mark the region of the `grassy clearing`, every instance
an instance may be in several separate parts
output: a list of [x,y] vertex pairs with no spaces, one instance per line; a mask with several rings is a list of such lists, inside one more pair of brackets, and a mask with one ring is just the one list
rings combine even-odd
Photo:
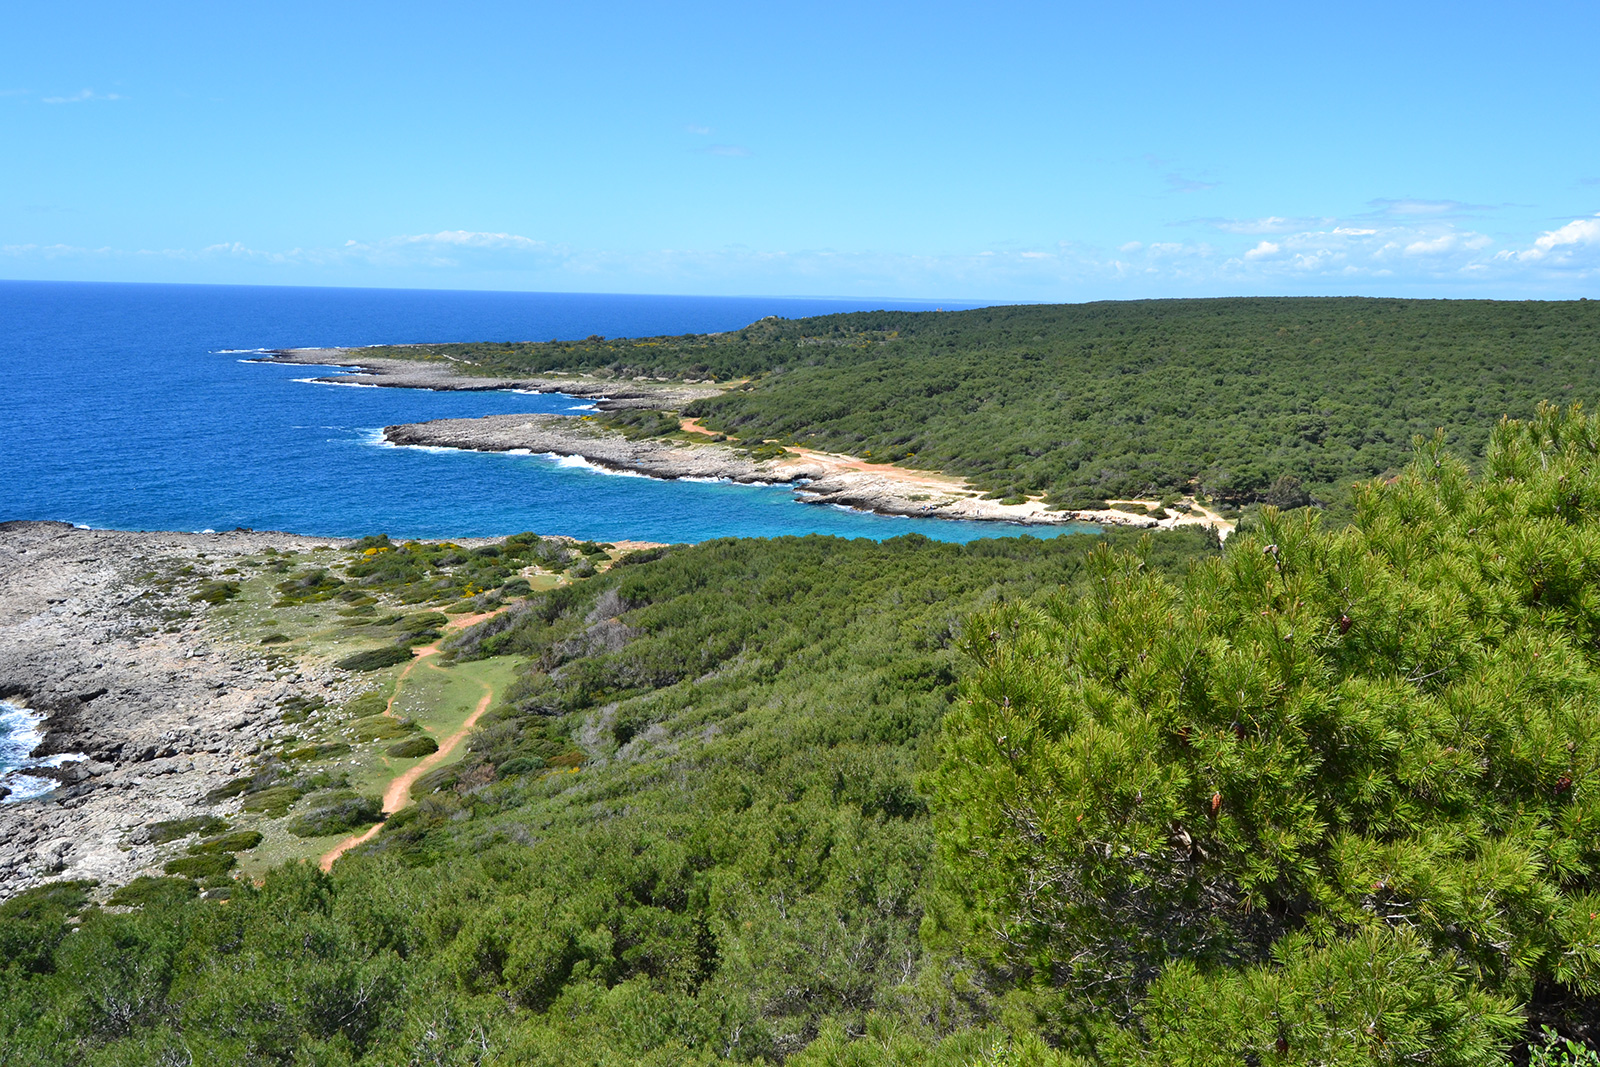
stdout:
[[[298,780],[334,778],[334,788],[366,796],[381,796],[391,781],[426,757],[400,758],[387,754],[397,736],[428,736],[441,743],[461,728],[488,689],[498,696],[515,677],[517,664],[511,657],[455,665],[430,656],[366,673],[361,693],[342,707],[325,706],[295,711],[302,719],[290,740],[261,755],[283,759]],[[284,674],[315,664],[321,666],[367,650],[392,647],[422,620],[424,625],[437,623],[444,616],[427,614],[454,602],[405,604],[379,590],[301,603],[285,603],[279,587],[287,576],[325,569],[331,578],[345,578],[343,563],[361,557],[330,550],[240,558],[235,596],[207,614],[212,638],[260,648],[262,639],[273,639],[261,653]],[[261,833],[261,844],[238,857],[240,875],[259,878],[266,870],[288,860],[316,858],[344,836],[297,837],[287,829],[330,792],[320,788],[307,791],[286,808],[242,813],[229,821],[230,830]],[[547,591],[570,580],[560,575],[535,572],[531,567],[522,576],[531,592]],[[393,698],[392,717],[404,723],[372,737],[371,716]],[[306,757],[320,746],[329,750],[328,758]],[[440,762],[459,760],[460,749]],[[484,604],[468,602],[471,611],[481,610]],[[359,718],[365,726],[360,732],[353,725]]]
[[[351,548],[324,547],[215,559],[166,575],[166,584],[191,583],[207,640],[249,648],[281,680],[369,651],[412,651],[437,641],[456,616],[483,613],[604,571],[622,553],[611,547],[520,535],[490,546],[397,542],[372,537]],[[345,833],[300,838],[289,827],[307,828],[306,816],[352,797],[381,798],[394,779],[430,758],[439,766],[454,764],[466,753],[464,743],[445,755],[394,756],[389,751],[401,739],[431,739],[441,746],[462,727],[487,693],[499,701],[518,675],[519,657],[503,656],[458,664],[441,655],[428,655],[357,674],[357,690],[340,703],[296,695],[279,704],[288,730],[218,796],[218,803],[239,797],[243,810],[225,820],[229,834],[260,834],[256,848],[237,851],[237,876],[259,879],[267,870],[288,860],[317,858],[344,837]],[[219,572],[226,580],[226,596],[217,595]],[[203,828],[207,834],[224,830],[218,820]]]

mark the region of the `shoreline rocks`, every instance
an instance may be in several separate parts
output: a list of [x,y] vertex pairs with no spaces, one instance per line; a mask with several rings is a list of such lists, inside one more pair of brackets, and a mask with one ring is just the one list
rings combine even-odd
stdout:
[[444,419],[385,427],[384,438],[395,445],[501,452],[513,451],[580,458],[601,467],[664,479],[697,478],[792,486],[802,502],[843,506],[884,515],[999,522],[1028,525],[1115,524],[1149,528],[1177,525],[1177,521],[1113,512],[1051,511],[1038,499],[1011,505],[985,499],[956,479],[934,473],[865,463],[851,458],[794,449],[779,459],[757,461],[735,447],[650,438],[635,440],[586,419],[552,414],[513,414],[464,419]]
[[190,582],[235,556],[273,547],[281,550],[347,544],[343,540],[247,531],[211,534],[149,533],[79,529],[59,522],[0,522],[0,695],[45,716],[34,756],[83,754],[44,773],[59,784],[40,798],[0,802],[0,900],[55,877],[96,879],[108,886],[127,882],[139,873],[159,873],[157,848],[137,839],[146,823],[210,813],[204,795],[244,769],[252,756],[285,730],[278,704],[293,694],[337,701],[347,682],[337,670],[270,665],[259,649],[218,640],[204,625],[206,605],[189,600],[184,582],[164,586],[156,575],[191,566]]
[[717,386],[614,379],[575,375],[551,375],[515,378],[474,376],[462,373],[450,363],[433,360],[407,360],[362,356],[362,349],[279,349],[267,353],[266,362],[354,369],[342,373],[318,377],[313,381],[333,385],[415,388],[439,391],[484,391],[507,390],[562,394],[593,401],[599,410],[644,409],[678,409],[694,400],[719,395],[723,390]]

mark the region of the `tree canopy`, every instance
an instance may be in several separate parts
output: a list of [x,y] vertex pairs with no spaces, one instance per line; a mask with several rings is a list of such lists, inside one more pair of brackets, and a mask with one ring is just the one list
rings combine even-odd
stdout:
[[862,312],[792,320],[770,318],[726,334],[525,344],[470,344],[375,350],[402,358],[450,358],[474,373],[513,374],[557,370],[748,382],[685,409],[712,429],[748,440],[772,439],[958,474],[999,495],[1042,494],[1057,504],[1079,506],[1101,499],[1197,490],[1228,502],[1269,501],[1280,478],[1298,479],[1318,500],[1344,502],[1354,481],[1391,473],[1406,464],[1413,436],[1443,428],[1453,451],[1477,464],[1499,416],[1530,417],[1541,399],[1594,403],[1600,396],[1600,303],[1402,300],[1357,298],[1243,298],[996,307],[957,312]]
[[1521,1010],[1587,1027],[1600,982],[1600,419],[1547,407],[1530,421],[1500,423],[1479,481],[1433,437],[1395,484],[1363,486],[1353,527],[1325,532],[1312,514],[1269,512],[1262,526],[1175,583],[1124,555],[1098,553],[1087,593],[995,607],[969,622],[962,647],[978,665],[949,717],[933,801],[946,873],[948,929],[1012,980],[1055,990],[1062,1014],[1121,1020],[1097,1038],[1116,1060],[1230,1064],[1274,1054],[1279,1062],[1484,1062],[1515,1035]]

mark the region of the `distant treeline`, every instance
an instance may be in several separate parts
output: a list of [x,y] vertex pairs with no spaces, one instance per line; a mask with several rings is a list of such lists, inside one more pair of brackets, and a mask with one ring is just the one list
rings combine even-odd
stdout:
[[708,427],[745,439],[773,439],[964,475],[989,492],[1041,494],[1065,507],[1111,498],[1196,490],[1232,504],[1263,500],[1295,478],[1319,500],[1347,500],[1351,482],[1398,470],[1407,460],[1413,436],[1444,428],[1453,451],[1476,463],[1499,416],[1528,417],[1541,399],[1592,401],[1600,392],[1600,303],[1383,300],[1359,298],[1252,298],[998,307],[958,312],[863,312],[793,320],[770,318],[724,334],[526,344],[464,344],[381,350],[382,355],[469,360],[475,373],[512,374],[559,371],[749,382],[687,409]]

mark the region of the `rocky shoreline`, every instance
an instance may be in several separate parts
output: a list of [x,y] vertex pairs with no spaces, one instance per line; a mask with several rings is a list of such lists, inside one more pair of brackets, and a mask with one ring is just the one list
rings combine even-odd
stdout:
[[558,393],[593,400],[599,410],[618,410],[631,408],[676,410],[694,400],[719,395],[722,390],[714,385],[679,383],[642,379],[628,380],[579,375],[552,375],[512,378],[475,376],[463,373],[449,362],[399,359],[363,356],[361,349],[323,348],[274,350],[266,353],[266,362],[353,369],[312,379],[318,383],[454,391],[520,390],[529,392]]
[[[757,461],[739,447],[654,439],[632,440],[585,419],[554,415],[498,415],[475,419],[446,419],[384,428],[389,443],[483,451],[519,451],[581,458],[598,466],[666,479],[702,478],[793,486],[802,502],[842,506],[885,515],[1052,526],[1073,525],[1112,525],[1149,529],[1196,525],[1213,527],[1225,538],[1234,525],[1196,506],[1161,518],[1116,509],[1054,510],[1037,498],[1013,505],[987,499],[960,479],[802,449],[790,449],[782,459]],[[578,375],[551,375],[523,378],[482,377],[465,374],[448,362],[363,356],[361,348],[279,349],[268,354],[271,362],[356,368],[349,372],[313,379],[322,383],[461,391],[512,389],[562,394],[594,400],[597,410],[643,409],[677,411],[693,400],[719,395],[723,386],[640,378],[625,380]]]
[[886,515],[1056,526],[1076,524],[1113,525],[1152,529],[1189,525],[1216,525],[1225,537],[1231,525],[1200,509],[1159,518],[1111,509],[1083,510],[1051,510],[1039,499],[1011,505],[988,499],[956,478],[794,448],[778,459],[755,460],[747,450],[719,443],[692,443],[678,439],[630,439],[589,419],[547,414],[508,414],[469,419],[445,419],[386,427],[383,436],[391,444],[578,457],[602,467],[665,479],[702,478],[791,486],[804,502],[843,506]]
[[[159,873],[159,850],[149,842],[148,823],[211,813],[203,797],[234,775],[285,730],[279,705],[293,696],[342,701],[354,685],[346,672],[314,665],[273,663],[257,648],[221,641],[203,624],[207,605],[190,599],[191,589],[233,556],[272,547],[280,551],[346,543],[339,540],[247,531],[211,534],[145,533],[81,529],[55,522],[0,522],[0,697],[44,715],[44,739],[33,755],[83,754],[55,771],[58,787],[34,800],[0,801],[0,900],[44,881],[62,878],[95,879],[106,885],[122,884],[141,873]],[[167,576],[193,568],[174,583]]]

